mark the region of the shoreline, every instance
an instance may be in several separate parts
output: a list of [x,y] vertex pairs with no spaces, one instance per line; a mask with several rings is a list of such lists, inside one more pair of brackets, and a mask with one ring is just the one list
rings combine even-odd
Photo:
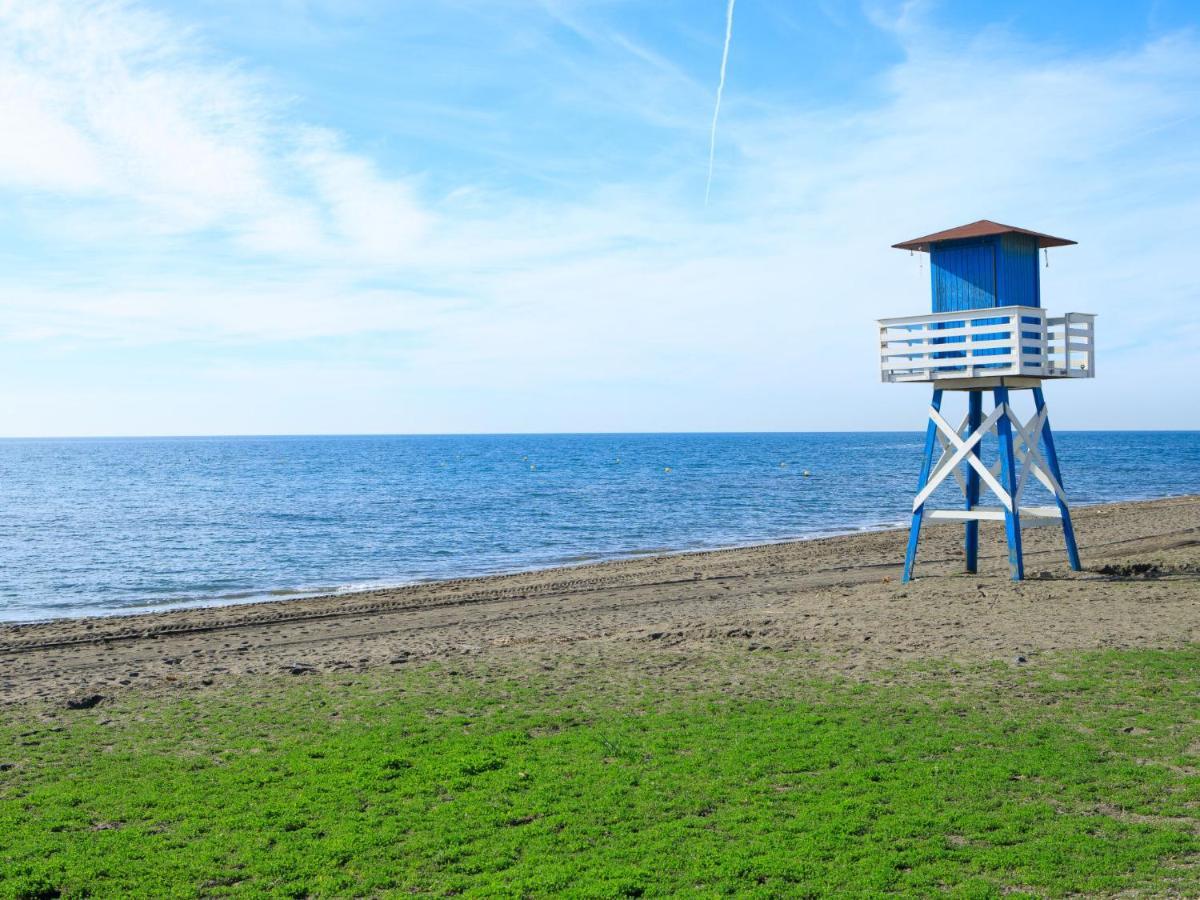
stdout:
[[[101,610],[84,607],[78,612],[27,618],[6,618],[0,611],[0,630],[61,622],[151,616],[161,614],[321,599],[349,598],[357,595],[399,590],[435,584],[532,574],[641,559],[701,554],[787,545],[908,529],[905,519],[890,523],[852,525],[773,539],[737,541],[706,546],[675,548],[666,547],[605,553],[584,553],[541,564],[525,565],[468,571],[458,575],[431,575],[405,579],[350,582],[343,585],[288,588],[280,586],[258,590],[248,588],[229,593],[177,600],[165,599],[137,606]],[[1112,505],[1150,503],[1200,496],[1196,494],[1181,493],[1074,504],[1073,511]]]
[[[517,576],[630,561],[754,549],[907,529],[907,524],[899,521],[895,523],[820,531],[805,535],[673,549],[665,547],[626,551],[611,554],[591,553],[538,565],[520,565],[447,576],[432,576],[403,580],[382,579],[376,582],[352,582],[344,587],[282,588],[251,590],[178,601],[168,599],[153,605],[25,619],[7,619],[0,616],[0,634],[6,629],[74,621],[138,617],[180,612],[282,603],[300,600],[331,599],[445,583]],[[1154,499],[1173,499],[1169,496]]]
[[999,527],[981,527],[980,575],[961,576],[961,527],[937,524],[924,533],[915,581],[899,583],[905,533],[896,529],[792,542],[644,557],[517,573],[445,580],[355,593],[150,613],[0,625],[0,702],[51,701],[82,693],[200,690],[233,679],[349,671],[450,659],[539,660],[550,666],[575,653],[602,654],[615,664],[637,664],[729,646],[799,654],[814,668],[851,674],[933,657],[1001,658],[1053,649],[1135,646],[1181,646],[1200,640],[1200,495],[1078,508],[1075,521],[1086,571],[1070,573],[1057,528],[1033,526],[1026,529],[1027,582],[1011,583]]

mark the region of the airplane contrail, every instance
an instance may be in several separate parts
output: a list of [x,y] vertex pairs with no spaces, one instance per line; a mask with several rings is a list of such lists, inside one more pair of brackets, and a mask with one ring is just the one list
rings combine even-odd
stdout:
[[710,148],[705,196],[705,206],[708,206],[712,180],[715,154],[716,131],[724,86],[726,78],[726,71],[732,32],[734,8],[736,0],[729,0],[726,15],[726,31],[720,71],[720,75],[711,127],[710,142]]

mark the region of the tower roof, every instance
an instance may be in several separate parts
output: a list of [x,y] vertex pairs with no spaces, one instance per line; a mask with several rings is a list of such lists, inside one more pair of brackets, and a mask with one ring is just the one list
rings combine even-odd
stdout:
[[1037,238],[1037,248],[1054,247],[1072,245],[1078,243],[1072,240],[1056,237],[1030,230],[998,223],[984,219],[965,225],[931,234],[893,245],[893,248],[929,252],[931,243],[943,241],[981,237],[1009,233],[1025,234]]

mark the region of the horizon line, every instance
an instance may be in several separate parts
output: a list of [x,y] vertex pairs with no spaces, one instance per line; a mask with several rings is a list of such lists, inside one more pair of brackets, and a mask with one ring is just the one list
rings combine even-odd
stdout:
[[[248,439],[378,438],[457,437],[535,437],[610,436],[678,436],[840,434],[922,434],[925,428],[903,429],[874,429],[737,430],[720,431],[708,430],[616,431],[522,431],[468,432],[298,432],[229,433],[127,434],[0,435],[0,441],[156,440]],[[1055,433],[1199,433],[1200,428],[1055,428]]]

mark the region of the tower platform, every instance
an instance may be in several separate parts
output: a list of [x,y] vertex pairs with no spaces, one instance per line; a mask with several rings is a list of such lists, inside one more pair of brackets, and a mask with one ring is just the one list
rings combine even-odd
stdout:
[[1032,387],[1042,379],[1085,378],[1095,377],[1094,314],[1073,312],[1051,317],[1044,308],[1029,306],[1006,306],[934,313],[878,320],[880,343],[880,369],[882,381],[892,383],[918,382],[935,383],[948,390],[967,390],[999,386]]

